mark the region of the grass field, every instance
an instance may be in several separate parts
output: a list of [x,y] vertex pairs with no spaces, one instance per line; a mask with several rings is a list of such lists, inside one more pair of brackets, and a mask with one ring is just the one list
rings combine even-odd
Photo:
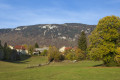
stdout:
[[102,63],[101,61],[95,61],[97,62],[91,61],[80,61],[75,63],[68,61],[53,63],[52,63],[49,65],[33,68],[26,68],[26,67],[43,63],[45,63],[47,62],[47,58],[46,57],[42,57],[36,56],[37,57],[32,57],[26,60],[22,61],[18,63],[17,62],[15,63],[6,62],[0,61],[0,80],[120,80],[120,68],[118,67],[94,67],[92,66],[98,65]]

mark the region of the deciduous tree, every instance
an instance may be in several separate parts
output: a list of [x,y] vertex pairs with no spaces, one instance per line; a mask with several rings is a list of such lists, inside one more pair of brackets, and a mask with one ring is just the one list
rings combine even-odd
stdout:
[[119,35],[120,23],[120,18],[115,16],[108,16],[103,18],[99,21],[99,22],[96,28],[91,34],[90,37],[89,35],[91,45],[89,47],[89,54],[91,58],[91,59],[96,60],[103,60],[104,62],[104,64],[110,64],[114,62],[115,62],[114,59],[116,55],[116,51],[115,51],[118,46],[120,34]]

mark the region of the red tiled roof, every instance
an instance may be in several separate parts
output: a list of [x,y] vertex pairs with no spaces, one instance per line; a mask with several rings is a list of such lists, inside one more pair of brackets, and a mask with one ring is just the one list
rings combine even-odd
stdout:
[[15,49],[24,49],[25,51],[25,47],[20,45],[14,46]]
[[75,47],[73,49],[75,50],[79,47]]
[[71,47],[66,47],[65,50],[69,50],[73,48]]

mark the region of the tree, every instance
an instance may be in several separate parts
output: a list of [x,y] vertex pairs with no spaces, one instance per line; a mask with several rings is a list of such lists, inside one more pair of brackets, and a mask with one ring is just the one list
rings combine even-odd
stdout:
[[1,39],[0,42],[0,60],[4,59],[4,54],[3,47],[1,43]]
[[8,47],[6,42],[4,45],[4,48],[1,44],[1,40],[0,42],[0,60],[14,61],[19,60],[20,60],[20,56],[18,55],[16,50],[13,49],[13,50]]
[[4,48],[7,48],[7,43],[5,41]]
[[26,48],[24,49],[27,49],[28,51],[29,45],[26,44],[22,45]]
[[0,49],[2,47],[1,40],[0,41]]
[[31,56],[32,55],[34,51],[34,47],[31,45],[29,45],[28,48],[28,52]]
[[20,59],[20,57],[17,53],[17,51],[13,49],[12,51],[11,49],[10,60],[11,61],[21,60]]
[[109,16],[102,18],[99,22],[96,28],[91,34],[89,37],[90,39],[89,54],[90,58],[94,60],[103,60],[104,64],[108,65],[115,62],[114,60],[116,53],[116,51],[115,51],[118,45],[119,41],[118,41],[120,36],[119,32],[120,26],[120,18],[115,16]]
[[3,60],[4,58],[4,53],[3,49],[0,49],[0,60]]
[[35,48],[39,48],[39,46],[37,42],[35,44]]
[[86,51],[87,47],[86,35],[84,31],[82,31],[80,36],[78,40],[78,48],[79,48],[84,51]]
[[120,47],[117,47],[116,52],[117,53],[114,59],[115,59],[115,60],[119,65],[120,63]]
[[4,60],[7,60],[9,55],[9,52],[6,41],[3,48],[4,54]]

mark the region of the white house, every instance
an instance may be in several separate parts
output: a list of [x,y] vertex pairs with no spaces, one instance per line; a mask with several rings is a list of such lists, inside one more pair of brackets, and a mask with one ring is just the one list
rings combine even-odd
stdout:
[[39,55],[39,51],[40,53],[44,51],[44,50],[48,50],[50,48],[48,47],[45,47],[41,48],[35,48],[34,52],[33,53],[34,55],[37,54]]
[[41,48],[35,48],[35,51],[43,52],[44,50],[48,50],[50,48],[48,47],[45,47]]
[[13,49],[16,49],[19,55],[20,54],[27,54],[28,52],[25,48],[24,46],[18,45],[13,47],[15,48]]
[[60,52],[64,52],[66,48],[65,46],[64,46],[60,48],[59,51]]

